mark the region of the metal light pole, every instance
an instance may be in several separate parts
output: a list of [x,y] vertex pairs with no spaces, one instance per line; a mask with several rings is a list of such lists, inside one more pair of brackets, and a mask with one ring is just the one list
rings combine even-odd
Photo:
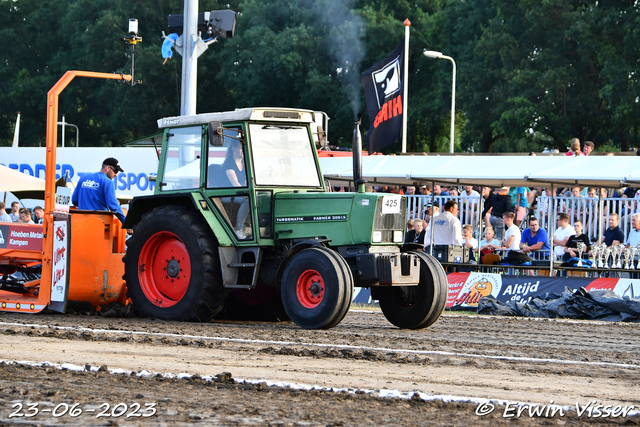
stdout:
[[74,124],[68,123],[65,119],[65,115],[62,115],[62,120],[61,122],[57,122],[57,124],[63,126],[62,129],[62,147],[64,147],[65,141],[65,132],[66,126],[70,126],[75,127],[76,133],[76,147],[79,147],[79,131],[78,127]]
[[456,76],[456,64],[453,58],[442,54],[441,52],[433,51],[424,51],[424,54],[426,57],[438,59],[447,59],[451,61],[453,65],[452,88],[452,95],[451,118],[451,123],[450,146],[450,153],[454,153],[454,140],[455,118],[455,98]]

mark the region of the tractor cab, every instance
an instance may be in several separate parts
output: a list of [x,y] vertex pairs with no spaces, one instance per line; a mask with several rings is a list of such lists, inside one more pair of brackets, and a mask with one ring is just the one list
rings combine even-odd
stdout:
[[165,118],[159,121],[159,127],[165,129],[164,138],[165,142],[160,163],[155,194],[160,195],[180,194],[191,190],[199,190],[219,214],[230,238],[239,244],[273,239],[273,215],[272,208],[274,192],[324,192],[325,188],[315,154],[315,147],[309,125],[315,121],[315,113],[311,111],[280,109],[241,109],[232,112],[204,114],[194,116]]

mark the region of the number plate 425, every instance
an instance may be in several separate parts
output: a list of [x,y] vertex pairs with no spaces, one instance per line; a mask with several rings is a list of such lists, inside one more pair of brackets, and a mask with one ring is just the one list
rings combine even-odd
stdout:
[[400,213],[401,199],[401,195],[384,195],[382,202],[382,211],[381,209],[382,214],[395,214]]

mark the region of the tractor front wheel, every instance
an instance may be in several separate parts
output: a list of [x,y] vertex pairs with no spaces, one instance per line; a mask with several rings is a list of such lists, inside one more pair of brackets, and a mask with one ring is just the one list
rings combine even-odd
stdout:
[[443,312],[446,305],[448,286],[446,274],[440,263],[433,257],[422,252],[410,252],[418,257],[420,261],[420,278],[418,286],[405,286],[381,287],[376,289],[376,296],[380,303],[380,307],[387,320],[399,328],[413,329],[425,328],[436,322]]
[[313,247],[303,250],[295,255],[285,269],[281,286],[281,296],[284,307],[291,320],[299,326],[306,329],[328,329],[338,324],[345,316],[348,310],[353,293],[353,278],[346,262],[341,262],[338,254],[326,248],[320,247]]

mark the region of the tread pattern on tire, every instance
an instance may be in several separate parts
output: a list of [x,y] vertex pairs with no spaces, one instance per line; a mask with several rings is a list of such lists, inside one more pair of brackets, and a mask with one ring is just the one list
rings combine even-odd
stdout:
[[[431,286],[427,289],[423,288],[418,298],[424,304],[428,304],[428,307],[418,305],[410,308],[401,308],[395,300],[394,292],[398,292],[392,288],[378,288],[381,309],[386,318],[393,324],[401,328],[412,329],[419,329],[429,327],[438,320],[442,314],[446,305],[448,289],[448,284],[446,274],[438,261],[431,256],[422,252],[408,252],[418,257],[421,266],[420,281],[419,286],[424,287]],[[421,271],[426,267],[426,272]],[[427,295],[432,294],[430,299]],[[423,273],[427,275],[423,277]]]
[[[353,284],[349,269],[333,253],[330,249],[315,246],[298,252],[287,266],[283,275],[281,293],[285,309],[291,320],[301,327],[308,329],[328,329],[338,324],[344,317],[349,306],[352,293]],[[325,298],[319,306],[311,309],[302,308],[295,293],[297,281],[302,268],[308,269],[312,268],[317,270],[320,266],[312,264],[311,259],[316,260],[320,257],[330,264],[325,268],[335,273],[336,287],[330,294],[326,293],[327,280],[331,278],[323,276],[325,283]],[[309,264],[302,266],[302,261]]]
[[[219,312],[227,291],[222,287],[221,272],[217,251],[217,242],[210,229],[202,220],[198,214],[178,206],[162,206],[145,213],[137,224],[133,227],[134,232],[128,242],[128,249],[123,259],[125,266],[125,274],[122,278],[128,281],[127,297],[133,297],[130,282],[135,281],[132,285],[139,287],[138,278],[138,263],[139,249],[136,254],[131,248],[142,247],[145,242],[139,242],[141,228],[152,226],[156,219],[160,216],[169,216],[177,223],[181,223],[189,228],[196,239],[201,256],[201,260],[193,259],[192,262],[201,262],[203,267],[202,271],[203,281],[199,296],[191,307],[184,307],[181,313],[174,313],[179,310],[166,311],[166,320],[205,322],[210,320]],[[146,308],[149,304],[137,304],[134,300],[134,305],[142,315],[163,318],[162,307],[157,310]]]
[[343,304],[340,310],[342,312],[336,318],[334,323],[327,327],[327,329],[338,325],[346,316],[352,303],[354,291],[354,282],[352,272],[344,258],[340,254],[333,250],[324,246],[318,246],[317,248],[327,253],[335,259],[342,267],[342,272],[346,286]]

